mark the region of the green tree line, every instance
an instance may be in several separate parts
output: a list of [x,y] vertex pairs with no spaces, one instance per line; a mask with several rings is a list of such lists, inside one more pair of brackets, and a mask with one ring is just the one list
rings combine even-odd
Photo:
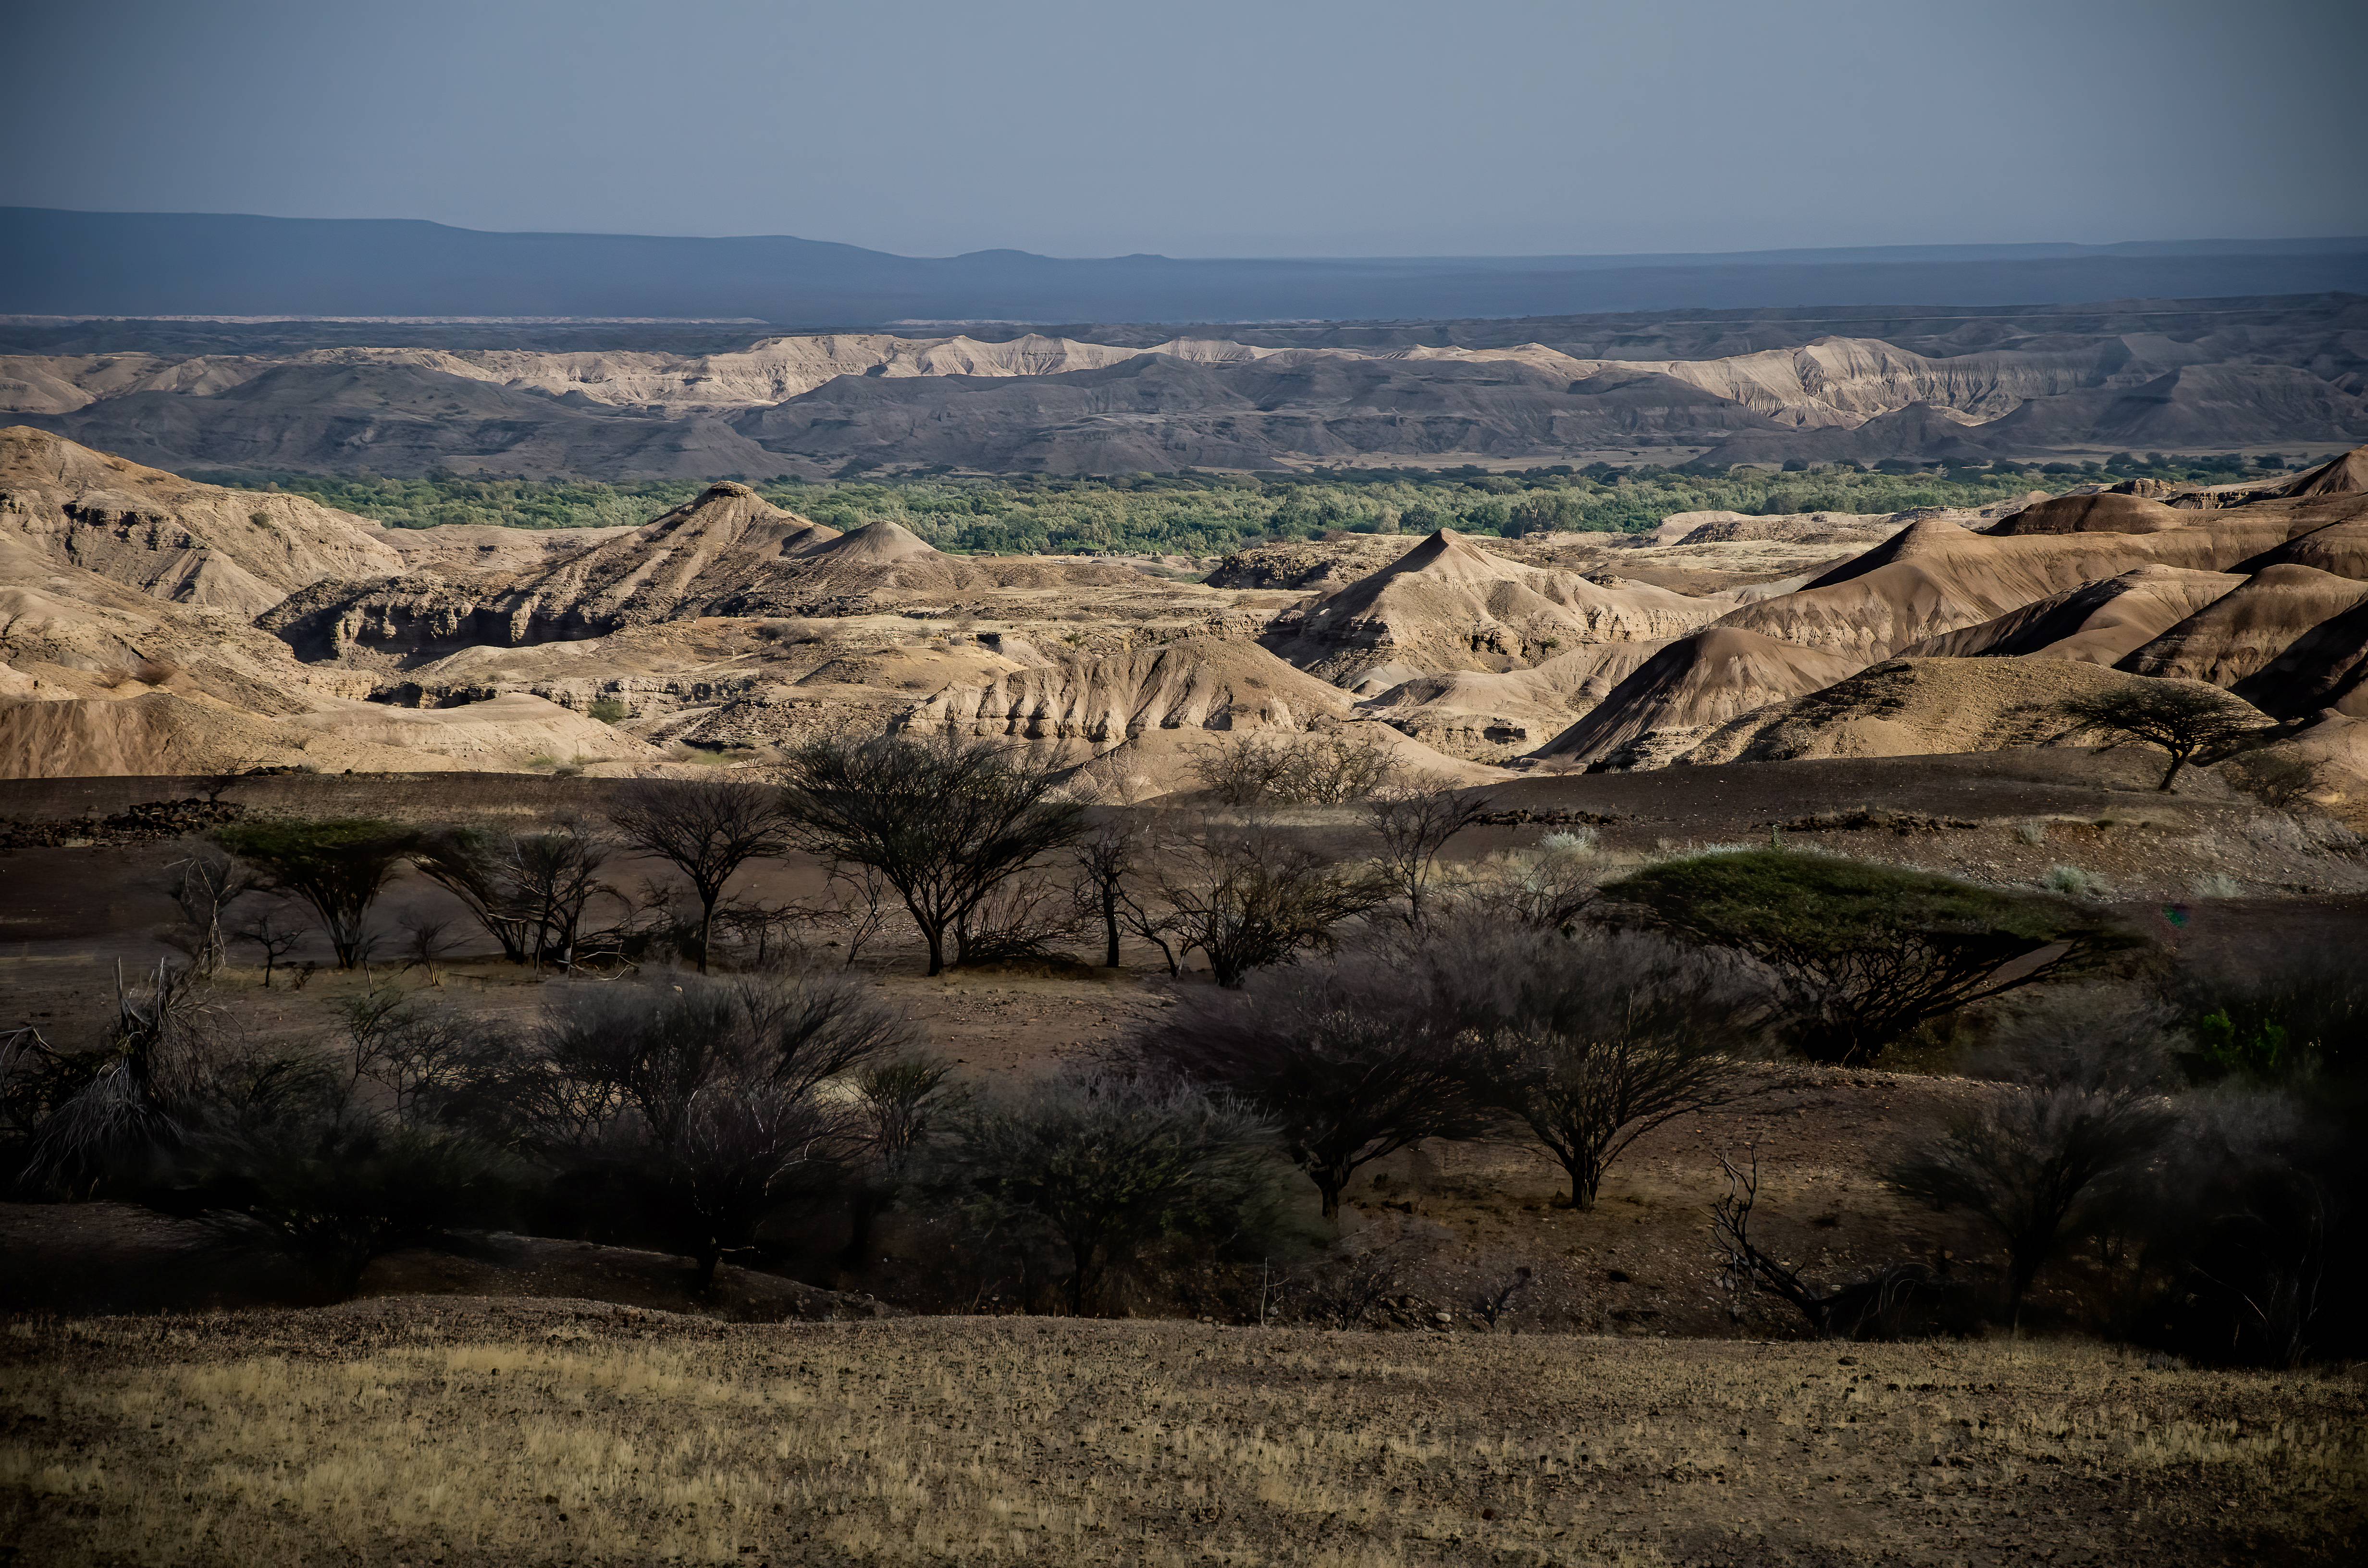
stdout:
[[[2266,460],[2175,458],[2122,453],[2111,462],[1927,467],[1889,461],[1870,472],[1846,463],[1779,472],[1748,468],[1715,475],[1645,465],[1532,468],[1524,472],[1343,470],[1247,474],[1192,472],[1092,478],[967,477],[946,473],[756,483],[767,500],[842,530],[891,518],[943,550],[976,553],[1134,552],[1218,555],[1262,540],[1315,538],[1332,531],[1419,534],[1444,527],[1476,535],[1511,537],[1540,530],[1645,532],[1672,514],[1710,509],[1761,516],[1821,510],[1878,514],[1918,507],[1978,506],[2024,492],[2140,477],[2220,483],[2268,466]],[[695,496],[704,485],[689,480],[628,483],[438,477],[406,479],[238,472],[198,475],[213,483],[299,494],[396,528],[482,523],[525,528],[637,525]]]

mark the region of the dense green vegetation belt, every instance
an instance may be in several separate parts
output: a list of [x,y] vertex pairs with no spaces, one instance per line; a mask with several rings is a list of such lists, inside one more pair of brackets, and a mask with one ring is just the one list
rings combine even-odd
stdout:
[[[1444,472],[1187,473],[1099,479],[972,479],[945,476],[756,484],[767,499],[839,529],[890,517],[945,551],[1036,553],[1095,551],[1215,554],[1264,540],[1315,537],[1328,530],[1420,534],[1444,526],[1474,534],[1508,536],[1539,530],[1645,531],[1672,514],[1710,509],[1764,516],[1815,511],[1884,513],[1918,507],[1978,506],[2027,491],[2140,475],[2210,482],[2237,478],[2242,460],[2165,460],[2158,453],[2106,466],[2061,463],[1869,472],[1844,465],[1785,473],[1745,470],[1716,477],[1644,466],[1532,469],[1520,473]],[[638,524],[695,495],[703,486],[690,480],[613,485],[588,482],[357,477],[221,472],[196,477],[242,487],[291,491],[398,528],[471,523],[540,528]]]

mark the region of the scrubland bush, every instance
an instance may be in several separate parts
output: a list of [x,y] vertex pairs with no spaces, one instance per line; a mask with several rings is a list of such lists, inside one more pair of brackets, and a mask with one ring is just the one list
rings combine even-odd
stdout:
[[1237,732],[1197,756],[1191,766],[1195,778],[1215,804],[1235,809],[1293,805],[1337,805],[1366,798],[1397,781],[1403,770],[1389,744],[1363,725],[1316,732],[1262,730]]
[[2273,810],[2290,812],[2303,810],[2327,784],[2326,769],[2317,761],[2285,753],[2268,751],[2243,752],[2221,765],[2219,771],[2232,786]]
[[1325,1220],[1337,1221],[1342,1191],[1361,1166],[1430,1139],[1475,1137],[1494,1119],[1474,1087],[1475,1048],[1443,1006],[1432,980],[1373,955],[1358,954],[1340,962],[1261,972],[1237,993],[1218,989],[1188,993],[1134,1046],[1137,1060],[1151,1070],[1237,1097],[1274,1125],[1285,1153],[1316,1185]]
[[2110,896],[2111,885],[2100,876],[2077,865],[2058,864],[2050,868],[2043,883],[2048,891],[2072,899],[2094,901]]
[[1255,820],[1249,824],[1209,823],[1167,836],[1154,863],[1149,897],[1131,904],[1125,914],[1132,929],[1167,953],[1171,971],[1194,951],[1203,955],[1220,986],[1237,988],[1253,971],[1294,962],[1302,953],[1330,949],[1343,923],[1385,903],[1393,891],[1390,881],[1367,868],[1342,865]]
[[2032,1281],[2071,1230],[2142,1180],[2179,1121],[2162,1090],[2169,1064],[2164,1017],[2110,994],[2092,994],[2085,1006],[2058,995],[2044,1008],[2015,1015],[1973,1066],[1999,1087],[1975,1108],[1951,1119],[1937,1136],[1893,1166],[1889,1177],[1897,1190],[1940,1208],[1967,1210],[1996,1234],[2007,1253],[2006,1307],[2017,1317]]
[[1726,1105],[1768,1086],[1738,1070],[1756,1045],[1763,997],[1733,963],[1640,935],[1592,932],[1573,938],[1533,929],[1470,928],[1441,943],[1426,967],[1447,1008],[1474,1041],[1473,1093],[1560,1165],[1569,1180],[1568,1207],[1592,1209],[1605,1171],[1638,1137],[1678,1118]]
[[585,990],[556,1002],[533,1037],[516,1047],[512,1096],[495,1111],[507,1134],[556,1172],[562,1202],[580,1222],[610,1235],[658,1239],[694,1259],[697,1287],[706,1290],[724,1256],[755,1248],[760,1229],[784,1206],[835,1187],[863,1147],[865,1129],[854,1095],[833,1086],[869,1065],[908,1052],[915,1041],[908,1017],[841,972],[813,971],[689,984],[662,991]]
[[1491,856],[1459,877],[1450,892],[1452,900],[1466,917],[1483,923],[1568,934],[1599,901],[1604,869],[1596,849],[1592,829],[1548,835],[1535,848]]
[[1023,1247],[1033,1238],[1051,1243],[1063,1263],[1063,1294],[1072,1316],[1107,1307],[1110,1282],[1156,1243],[1173,1242],[1217,1249],[1256,1244],[1280,1228],[1267,1173],[1269,1128],[1239,1101],[1169,1080],[1090,1070],[1056,1074],[981,1097],[951,1115],[928,1168],[926,1184],[969,1205],[984,1231],[1003,1233]]

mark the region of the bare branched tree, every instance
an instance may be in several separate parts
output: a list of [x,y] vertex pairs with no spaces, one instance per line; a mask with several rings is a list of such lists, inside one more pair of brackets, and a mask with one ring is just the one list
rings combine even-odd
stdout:
[[962,937],[975,930],[974,915],[996,890],[1047,855],[1074,842],[1084,829],[1081,807],[1056,797],[1054,774],[1012,748],[973,741],[893,734],[866,742],[820,740],[800,747],[790,758],[786,808],[801,845],[836,864],[874,867],[897,892],[928,947],[928,974],[941,973],[951,958],[959,962]]
[[1891,1168],[1890,1179],[1898,1191],[1941,1209],[1968,1210],[1996,1233],[2008,1253],[2007,1305],[2016,1317],[2039,1270],[2053,1257],[2069,1229],[2160,1151],[2179,1119],[2158,1085],[2166,1057],[2158,1019],[2110,992],[2026,1012],[1975,1070],[1999,1082],[1996,1091]]
[[843,931],[846,967],[856,966],[864,949],[885,931],[900,905],[897,893],[881,869],[873,865],[833,862],[826,875],[827,900],[824,915]]
[[259,888],[260,880],[252,869],[221,850],[208,846],[167,865],[167,890],[179,913],[186,946],[199,978],[210,978],[225,960],[230,933],[225,919],[233,905]]
[[686,780],[639,780],[621,790],[609,812],[621,840],[630,848],[669,863],[689,881],[700,909],[699,972],[706,973],[714,910],[731,879],[751,859],[779,856],[788,846],[788,823],[776,792],[760,786],[726,779]]
[[[500,881],[506,907],[520,914],[528,937],[528,962],[538,971],[545,961],[571,972],[577,962],[590,907],[599,898],[617,896],[599,876],[610,855],[610,846],[578,824],[570,822],[545,833],[506,835],[501,844]],[[712,924],[712,907],[703,911]],[[702,953],[707,926],[702,925]]]
[[1205,956],[1219,984],[1237,988],[1253,970],[1293,962],[1300,953],[1331,949],[1341,924],[1381,904],[1391,895],[1388,883],[1362,868],[1341,866],[1278,830],[1255,823],[1245,826],[1210,823],[1173,837],[1159,852],[1154,879],[1160,919],[1138,926],[1147,937],[1159,930],[1178,958],[1196,950]]
[[250,915],[231,935],[259,949],[264,958],[264,988],[272,989],[275,971],[281,959],[302,944],[307,934],[306,928],[292,916],[285,904],[276,901]]
[[1553,934],[1484,929],[1459,933],[1429,959],[1456,1017],[1479,1038],[1476,1090],[1562,1166],[1569,1180],[1568,1207],[1591,1209],[1609,1166],[1640,1137],[1677,1119],[1725,1106],[1770,1086],[1768,1079],[1741,1071],[1753,1040],[1758,1000],[1721,959],[1647,937],[1607,933],[1568,939]]
[[443,983],[441,967],[460,945],[452,932],[453,919],[442,915],[416,913],[404,916],[398,923],[404,935],[401,946],[406,970],[415,966],[423,970],[430,985],[440,988]]
[[504,957],[511,962],[527,963],[538,934],[508,874],[511,868],[510,834],[462,826],[436,828],[424,835],[413,858],[416,868],[425,876],[448,890],[462,902],[473,920],[497,943]]
[[670,1198],[688,1221],[684,1232],[695,1266],[695,1289],[707,1291],[724,1256],[750,1247],[764,1221],[802,1182],[820,1182],[843,1160],[851,1138],[844,1111],[768,1082],[729,1078],[704,1085],[691,1096],[673,1136],[652,1151]]
[[1235,1095],[1275,1123],[1287,1155],[1315,1183],[1326,1220],[1338,1221],[1341,1194],[1360,1167],[1430,1139],[1473,1139],[1492,1128],[1494,1118],[1473,1092],[1473,1057],[1463,1031],[1439,1006],[1428,978],[1362,955],[1354,960],[1269,972],[1238,994],[1214,989],[1186,993],[1133,1047],[1151,1068]]
[[1902,1312],[1918,1297],[1935,1288],[1931,1273],[1920,1264],[1904,1263],[1889,1266],[1866,1279],[1838,1287],[1816,1284],[1758,1245],[1750,1233],[1759,1198],[1759,1172],[1756,1156],[1748,1166],[1738,1166],[1722,1154],[1718,1163],[1729,1180],[1729,1191],[1713,1206],[1713,1236],[1721,1265],[1721,1281],[1730,1297],[1729,1317],[1741,1322],[1741,1298],[1753,1293],[1773,1296],[1797,1310],[1820,1338],[1891,1337],[1896,1333]]
[[1147,835],[1138,822],[1111,812],[1096,824],[1073,849],[1077,879],[1076,885],[1077,901],[1101,926],[1105,945],[1104,968],[1121,968],[1121,941],[1130,881],[1142,872],[1146,857]]
[[1376,790],[1365,805],[1381,848],[1380,864],[1395,894],[1406,902],[1406,919],[1416,927],[1423,926],[1429,914],[1429,894],[1437,874],[1439,858],[1446,845],[1491,809],[1488,800],[1461,790],[1450,781],[1420,780]]

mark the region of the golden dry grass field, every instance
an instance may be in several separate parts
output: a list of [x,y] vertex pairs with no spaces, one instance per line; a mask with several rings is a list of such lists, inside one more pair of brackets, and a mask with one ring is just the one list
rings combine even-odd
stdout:
[[589,1303],[413,1299],[258,1315],[14,1324],[0,1340],[0,1562],[26,1564],[931,1563],[1362,1564],[1435,1563],[2263,1563],[2359,1561],[2368,1435],[2356,1376],[2188,1371],[2093,1345],[1991,1342],[1884,1346],[1267,1331],[1181,1324],[914,1318],[858,1324],[728,1325]]

